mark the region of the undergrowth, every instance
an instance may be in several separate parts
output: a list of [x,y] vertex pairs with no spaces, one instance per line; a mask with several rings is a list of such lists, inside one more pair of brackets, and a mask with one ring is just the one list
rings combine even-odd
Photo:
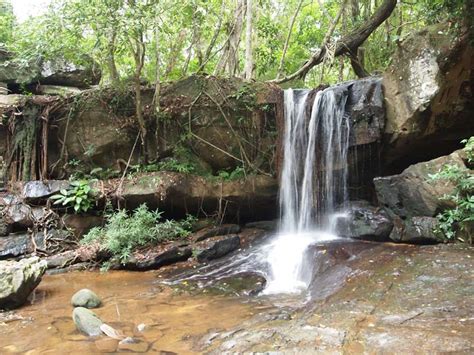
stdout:
[[126,263],[134,250],[141,247],[155,245],[162,242],[183,238],[189,235],[192,227],[196,220],[195,217],[189,215],[183,220],[179,221],[163,219],[161,211],[150,211],[144,203],[129,214],[126,210],[121,210],[109,213],[106,217],[106,223],[104,227],[97,227],[90,230],[81,240],[81,244],[86,245],[99,243],[101,249],[110,252],[112,258],[122,263]]
[[[443,211],[437,216],[440,223],[437,231],[443,235],[445,239],[449,241],[456,239],[465,242],[473,243],[472,229],[474,222],[474,176],[471,170],[452,164],[447,164],[437,173],[430,176],[433,179],[442,179],[450,181],[455,184],[455,189],[451,194],[441,197],[445,200],[453,202],[455,207]],[[469,165],[474,164],[474,136],[462,141],[465,145],[464,150]],[[467,240],[462,237],[463,234],[467,235]]]

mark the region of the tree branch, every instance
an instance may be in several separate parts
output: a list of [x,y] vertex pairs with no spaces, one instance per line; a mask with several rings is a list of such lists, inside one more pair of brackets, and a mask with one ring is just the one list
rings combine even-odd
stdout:
[[[334,53],[334,57],[353,52],[355,52],[360,45],[364,43],[367,38],[389,17],[395,8],[398,0],[385,0],[382,4],[370,18],[362,25],[338,41],[337,41]],[[297,78],[304,77],[310,69],[324,61],[326,54],[326,47],[333,33],[341,15],[346,1],[344,1],[340,11],[326,34],[322,44],[319,49],[315,52],[307,62],[295,72],[281,79],[276,79],[269,81],[280,84]]]
[[277,72],[277,79],[279,79],[283,70],[284,63],[286,55],[288,49],[292,31],[297,17],[301,9],[304,0],[300,0],[300,1],[295,12],[292,17],[288,31],[282,54]]

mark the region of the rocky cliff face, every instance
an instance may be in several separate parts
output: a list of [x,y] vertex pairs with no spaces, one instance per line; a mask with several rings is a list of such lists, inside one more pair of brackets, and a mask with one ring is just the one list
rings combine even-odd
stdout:
[[383,76],[383,82],[386,110],[386,124],[383,148],[383,165],[387,173],[399,173],[410,164],[431,159],[449,153],[458,148],[461,140],[474,134],[474,50],[467,33],[460,36],[445,25],[438,25],[427,29],[413,35],[402,42],[394,56],[392,64]]

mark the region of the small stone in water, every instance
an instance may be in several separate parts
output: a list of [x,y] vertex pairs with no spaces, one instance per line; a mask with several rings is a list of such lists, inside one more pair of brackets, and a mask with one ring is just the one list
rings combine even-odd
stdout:
[[75,324],[77,329],[83,333],[89,336],[98,336],[102,334],[100,327],[103,323],[97,315],[88,309],[81,307],[75,307],[73,313],[73,320]]
[[71,303],[74,307],[96,308],[100,306],[101,305],[101,301],[99,297],[92,291],[88,289],[81,289],[72,296]]
[[125,339],[121,340],[119,344],[133,344],[137,342],[134,338],[130,337],[126,337]]

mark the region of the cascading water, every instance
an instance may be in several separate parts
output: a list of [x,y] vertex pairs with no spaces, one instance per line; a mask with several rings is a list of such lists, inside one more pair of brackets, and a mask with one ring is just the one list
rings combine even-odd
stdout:
[[341,87],[333,87],[316,93],[309,115],[308,99],[312,94],[307,90],[286,90],[284,95],[285,105],[285,130],[283,142],[284,156],[280,182],[280,207],[281,215],[280,230],[269,246],[267,260],[270,267],[270,273],[264,293],[295,293],[307,288],[311,280],[312,272],[312,263],[306,260],[305,252],[311,244],[338,238],[334,233],[335,209],[346,203],[348,195],[347,182],[347,157],[350,130],[349,117],[345,112],[348,91]]
[[265,241],[228,259],[223,259],[183,274],[165,283],[173,284],[187,280],[195,282],[201,287],[205,287],[213,282],[235,276],[249,273],[262,275],[268,282],[262,294],[289,293],[298,293],[308,288],[311,282],[315,260],[311,260],[308,250],[311,245],[336,239],[335,230],[336,210],[343,209],[348,199],[347,177],[348,173],[347,155],[349,146],[350,116],[346,111],[346,105],[349,95],[348,84],[329,88],[315,94],[308,90],[286,90],[284,95],[285,105],[285,132],[283,142],[284,157],[280,183],[280,221],[279,232]]

